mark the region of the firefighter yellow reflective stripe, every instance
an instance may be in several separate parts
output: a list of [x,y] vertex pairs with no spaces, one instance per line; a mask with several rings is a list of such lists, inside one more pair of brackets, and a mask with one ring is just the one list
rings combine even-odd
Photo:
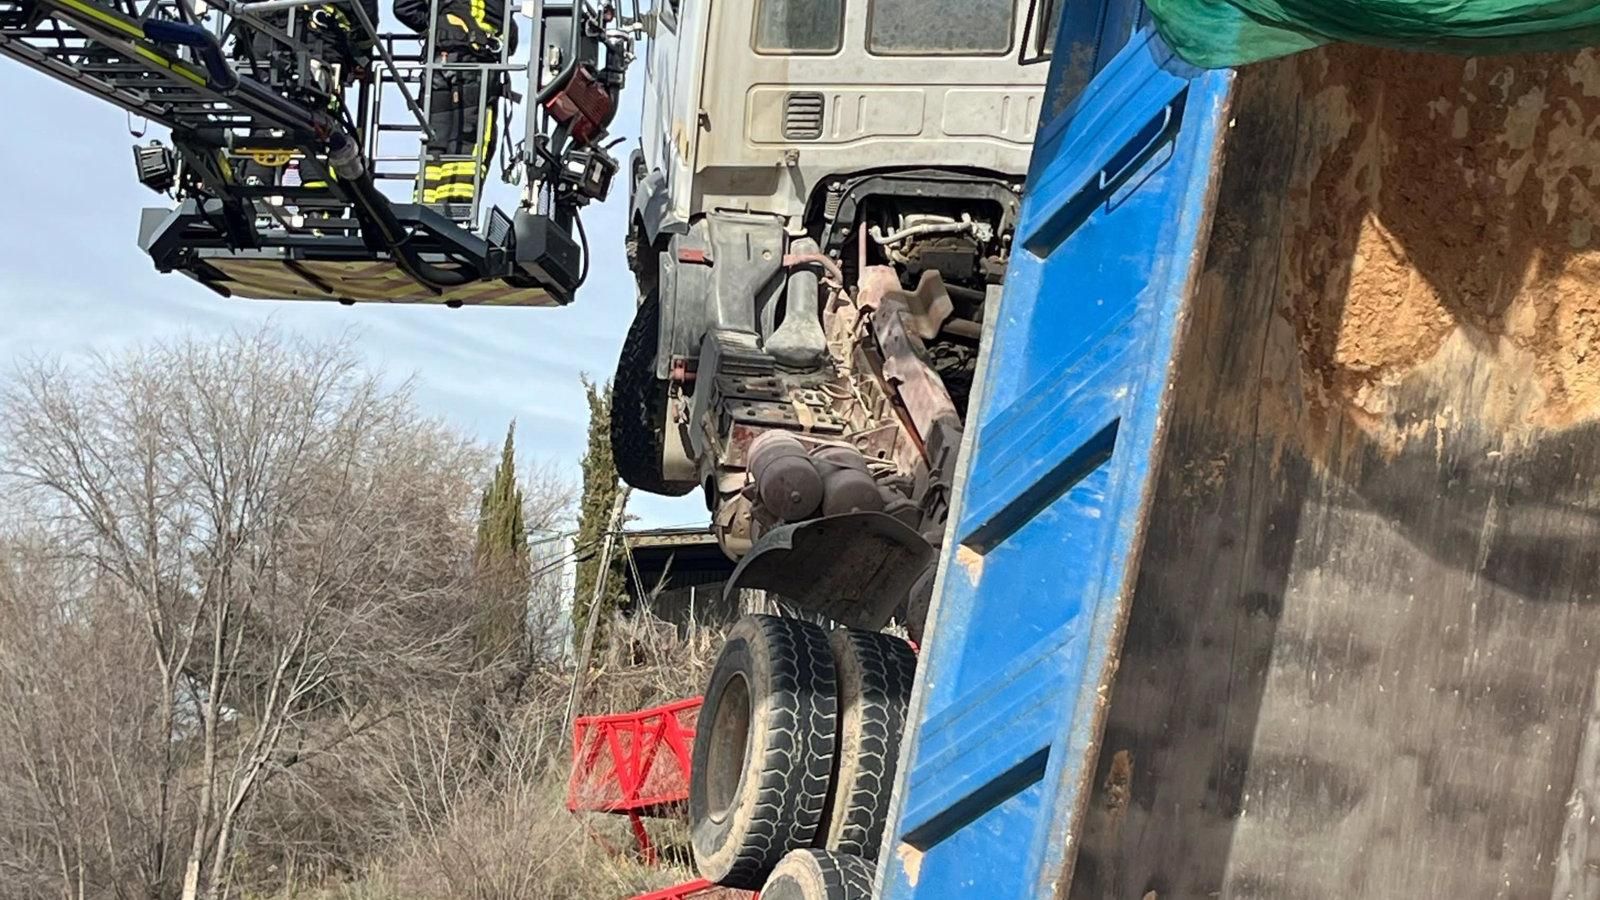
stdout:
[[437,164],[430,164],[425,167],[424,180],[446,182],[465,180],[469,181],[474,180],[481,169],[481,164],[473,160],[464,160]]
[[475,190],[472,184],[454,183],[440,186],[436,188],[424,189],[422,202],[427,203],[445,202],[453,200],[470,201],[474,198]]
[[462,19],[458,16],[452,13],[447,13],[445,16],[446,21],[465,33],[470,32],[466,21]]
[[483,165],[486,174],[489,151],[489,142],[495,126],[494,119],[494,107],[492,96],[486,103],[484,120],[480,132],[478,144],[474,154],[475,160]]
[[486,13],[486,0],[470,0],[470,11],[473,19],[481,30],[487,35],[493,36],[497,34],[498,30],[493,24],[488,21]]
[[333,4],[326,4],[321,7],[322,11],[332,16],[339,25],[347,30],[351,28],[352,24],[350,19],[341,7]]

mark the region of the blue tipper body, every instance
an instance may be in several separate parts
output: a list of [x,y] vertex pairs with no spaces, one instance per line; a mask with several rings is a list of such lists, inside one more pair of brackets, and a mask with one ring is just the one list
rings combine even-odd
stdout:
[[1116,648],[1152,488],[1174,353],[1209,222],[1232,72],[1193,70],[1177,60],[1144,23],[1138,4],[1111,0],[1103,4],[1065,4],[1022,220],[992,340],[912,712],[912,734],[880,872],[880,895],[887,898],[1042,898],[1064,894],[1076,815],[1094,771],[1097,722],[1115,668]]

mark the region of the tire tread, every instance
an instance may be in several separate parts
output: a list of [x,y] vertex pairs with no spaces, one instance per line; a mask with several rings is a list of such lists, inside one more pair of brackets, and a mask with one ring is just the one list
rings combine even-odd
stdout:
[[905,641],[891,635],[852,629],[840,629],[829,636],[839,672],[841,701],[835,781],[830,798],[827,823],[819,843],[828,850],[871,860],[877,859],[887,819],[916,668],[917,657]]
[[[727,833],[717,846],[704,846],[703,833],[717,830],[692,821],[694,855],[703,878],[725,886],[756,890],[789,851],[811,846],[821,828],[832,775],[837,723],[837,676],[826,632],[816,626],[794,619],[760,615],[746,617],[736,628],[762,644],[772,664],[769,684],[758,687],[752,678],[751,693],[768,697],[766,746],[753,749],[761,755],[757,784],[742,786],[734,807],[747,806],[751,812],[743,834]],[[705,808],[691,797],[691,810]]]
[[640,303],[626,337],[612,382],[610,441],[614,465],[621,479],[636,490],[668,496],[681,496],[695,489],[694,483],[682,484],[667,482],[662,473],[663,431],[666,426],[667,384],[655,375],[659,335],[659,299],[651,293]]
[[857,856],[816,849],[795,850],[786,856],[763,889],[764,894],[803,898],[803,900],[871,900],[875,871],[872,862]]

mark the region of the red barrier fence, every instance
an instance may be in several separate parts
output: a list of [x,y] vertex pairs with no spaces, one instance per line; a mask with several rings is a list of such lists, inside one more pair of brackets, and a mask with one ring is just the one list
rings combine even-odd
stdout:
[[695,698],[651,709],[632,713],[577,718],[573,733],[573,767],[569,783],[567,804],[570,811],[595,811],[628,815],[645,860],[654,862],[655,852],[641,818],[669,812],[674,805],[687,801],[691,751],[701,698]]
[[705,880],[699,880],[637,896],[630,900],[700,900],[714,895],[726,897],[730,896],[751,897],[752,895],[742,892],[732,892],[728,889],[719,887]]
[[[644,824],[643,817],[679,814],[679,806],[687,801],[692,746],[702,698],[695,698],[639,712],[577,718],[573,729],[573,766],[569,783],[567,806],[572,812],[589,811],[627,815],[645,861],[654,864],[657,855]],[[753,897],[749,893],[733,891],[699,880],[637,896],[631,900],[709,900],[714,897]]]

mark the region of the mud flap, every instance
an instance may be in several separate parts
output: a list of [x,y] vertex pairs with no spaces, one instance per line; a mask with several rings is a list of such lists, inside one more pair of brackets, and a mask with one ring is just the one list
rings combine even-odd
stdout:
[[854,512],[781,526],[765,534],[739,564],[724,590],[731,603],[740,589],[765,590],[782,597],[784,601],[847,626],[871,630],[881,629],[907,600],[913,587],[936,562],[936,550],[917,532],[886,513]]

